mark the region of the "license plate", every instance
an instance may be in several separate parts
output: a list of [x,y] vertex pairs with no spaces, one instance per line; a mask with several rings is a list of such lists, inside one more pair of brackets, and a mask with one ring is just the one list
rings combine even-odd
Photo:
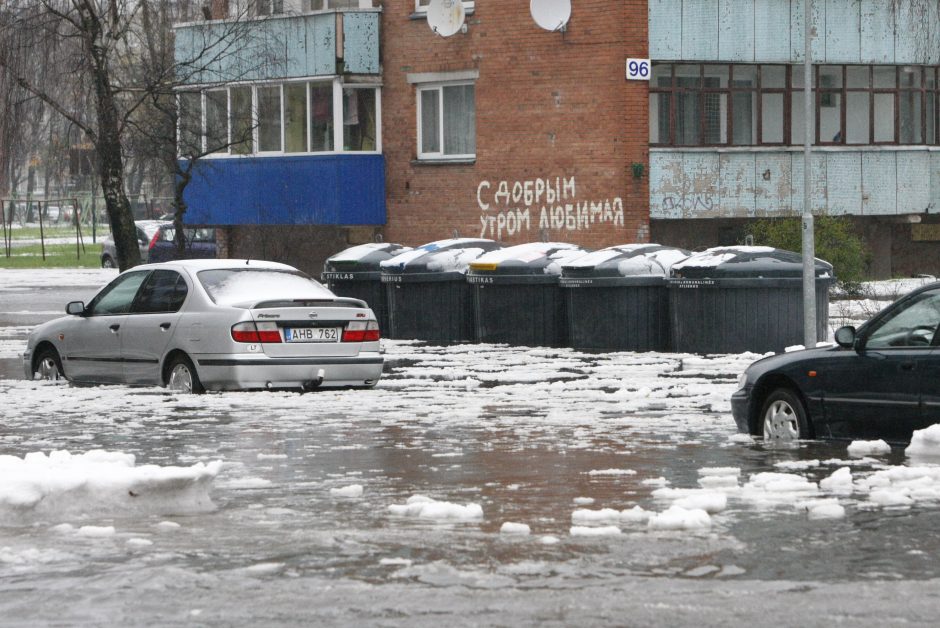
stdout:
[[332,327],[302,327],[300,328],[285,328],[284,331],[285,342],[339,342],[340,328]]

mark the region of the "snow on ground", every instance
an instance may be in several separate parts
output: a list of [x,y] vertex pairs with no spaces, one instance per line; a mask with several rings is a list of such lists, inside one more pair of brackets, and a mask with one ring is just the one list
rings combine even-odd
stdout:
[[117,269],[59,268],[49,268],[45,269],[0,269],[0,291],[36,288],[67,286],[71,288],[93,288],[102,287],[117,276]]

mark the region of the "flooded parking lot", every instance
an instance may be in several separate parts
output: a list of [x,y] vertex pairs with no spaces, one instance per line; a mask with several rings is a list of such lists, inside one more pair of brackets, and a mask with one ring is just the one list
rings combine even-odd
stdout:
[[931,623],[935,620],[940,488],[933,462],[906,458],[902,449],[850,457],[846,443],[803,442],[793,449],[771,449],[735,431],[728,401],[738,375],[755,355],[598,354],[489,345],[430,346],[385,340],[387,373],[375,390],[177,395],[153,388],[84,387],[21,380],[14,348],[25,343],[26,330],[85,289],[43,286],[50,298],[35,299],[37,285],[0,291],[0,370],[0,456],[23,457],[71,452],[59,467],[83,472],[82,455],[98,450],[133,456],[130,466],[187,469],[209,464],[208,505],[173,482],[135,483],[131,497],[98,483],[54,493],[63,473],[29,486],[42,495],[16,493],[0,481],[0,624],[132,624],[549,625],[711,625],[768,621],[786,625]]

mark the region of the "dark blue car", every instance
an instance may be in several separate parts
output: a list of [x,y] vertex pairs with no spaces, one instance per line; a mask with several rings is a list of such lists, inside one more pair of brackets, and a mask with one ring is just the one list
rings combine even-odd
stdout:
[[837,346],[780,354],[757,361],[746,369],[731,400],[734,419],[739,430],[774,441],[818,438],[879,439],[901,444],[910,441],[913,432],[940,421],[940,334],[936,333],[940,317],[940,283],[934,283],[916,290],[897,301],[856,330],[853,326],[840,328],[835,335]]
[[217,258],[216,233],[215,228],[198,228],[188,227],[184,228],[185,244],[184,252],[182,256],[178,253],[174,240],[175,229],[171,222],[160,227],[150,244],[148,262],[151,263],[169,261],[179,259]]

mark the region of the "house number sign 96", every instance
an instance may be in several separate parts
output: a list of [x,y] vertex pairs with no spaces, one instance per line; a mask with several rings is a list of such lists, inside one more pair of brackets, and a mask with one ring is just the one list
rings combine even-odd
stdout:
[[626,78],[629,80],[641,80],[648,81],[650,78],[650,71],[651,67],[650,63],[650,59],[630,58],[626,60]]

